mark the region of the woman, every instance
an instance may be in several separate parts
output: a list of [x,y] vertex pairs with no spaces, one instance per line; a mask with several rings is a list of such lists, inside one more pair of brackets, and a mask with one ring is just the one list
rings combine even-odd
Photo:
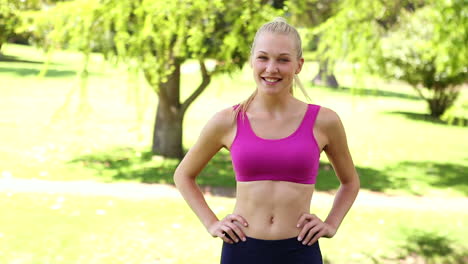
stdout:
[[[175,171],[174,179],[177,187],[189,205],[213,237],[218,237],[224,240],[221,259],[221,264],[236,263],[288,263],[323,263],[318,241],[320,237],[333,237],[356,197],[359,189],[359,179],[349,152],[343,126],[336,113],[327,108],[305,103],[293,97],[292,92],[293,83],[304,64],[299,33],[281,18],[277,19],[262,26],[257,32],[252,46],[250,62],[257,87],[254,93],[242,104],[227,108],[215,114],[203,129],[197,142],[189,151]],[[233,213],[219,220],[207,204],[195,181],[196,177],[213,156],[223,147],[230,151],[237,181],[236,204]],[[322,150],[326,153],[341,183],[332,208],[328,216],[324,221],[309,212],[319,164],[319,157]]]

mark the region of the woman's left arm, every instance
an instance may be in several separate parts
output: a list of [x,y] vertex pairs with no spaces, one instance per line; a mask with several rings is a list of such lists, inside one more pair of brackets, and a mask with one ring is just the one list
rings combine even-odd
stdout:
[[328,140],[328,144],[325,146],[324,150],[328,157],[340,182],[340,186],[336,194],[332,208],[328,216],[324,222],[328,224],[335,229],[335,233],[354,202],[360,187],[360,181],[349,150],[346,137],[345,131],[339,116],[334,112],[328,109],[328,121],[325,127]]
[[320,237],[333,237],[336,233],[338,228],[354,202],[360,187],[359,177],[355,168],[348,146],[345,131],[339,116],[333,111],[324,107],[321,111],[322,115],[321,121],[322,123],[321,129],[326,137],[326,143],[324,150],[328,157],[340,182],[340,186],[336,194],[332,208],[327,218],[323,221],[315,215],[311,214],[305,214],[301,216],[298,222],[298,227],[303,229],[297,239],[305,244],[311,245],[317,241]]

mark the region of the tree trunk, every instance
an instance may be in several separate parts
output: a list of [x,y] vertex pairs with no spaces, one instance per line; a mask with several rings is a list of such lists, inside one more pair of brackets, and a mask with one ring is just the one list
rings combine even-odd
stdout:
[[166,102],[160,101],[157,110],[153,139],[152,151],[154,154],[164,156],[164,157],[181,159],[184,155],[183,151],[182,138],[183,131],[182,127],[183,119],[183,115],[175,108]]
[[430,115],[435,118],[439,119],[444,113],[448,107],[449,106],[444,105],[440,100],[436,100],[432,99],[428,101],[430,111]]
[[168,77],[168,81],[159,85],[158,96],[159,100],[154,128],[153,139],[152,152],[157,155],[160,155],[164,157],[182,159],[184,155],[182,140],[183,132],[183,121],[184,115],[189,106],[201,93],[208,85],[210,83],[211,77],[206,68],[203,61],[199,61],[202,77],[202,82],[196,90],[188,97],[184,103],[180,104],[180,69],[182,61],[176,61],[174,65],[175,69]]
[[329,67],[330,67],[328,59],[319,62],[319,73],[314,77],[312,81],[314,85],[325,86],[336,88],[339,86],[337,81],[332,71],[329,71]]
[[174,65],[175,69],[168,77],[167,82],[160,84],[158,94],[159,99],[154,127],[152,151],[155,154],[170,158],[179,158],[183,157],[182,140],[182,131],[183,113],[181,112],[180,97],[180,71],[181,63],[176,61]]
[[453,87],[446,87],[440,86],[442,87],[434,87],[434,93],[432,98],[425,99],[429,105],[430,115],[435,118],[439,119],[445,112],[449,108],[453,105],[459,94],[459,91]]

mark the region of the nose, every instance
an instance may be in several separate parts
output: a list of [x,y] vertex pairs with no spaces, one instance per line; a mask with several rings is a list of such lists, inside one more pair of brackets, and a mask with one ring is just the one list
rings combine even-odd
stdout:
[[268,73],[274,73],[278,72],[278,68],[276,64],[273,60],[269,61],[266,67],[265,71]]

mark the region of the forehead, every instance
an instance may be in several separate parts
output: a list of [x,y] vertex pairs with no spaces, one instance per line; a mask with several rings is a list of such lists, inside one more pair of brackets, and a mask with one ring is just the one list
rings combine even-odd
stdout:
[[291,55],[296,54],[296,50],[294,37],[290,34],[283,34],[267,32],[263,32],[257,37],[253,53],[265,52],[269,54],[276,55],[287,53]]

